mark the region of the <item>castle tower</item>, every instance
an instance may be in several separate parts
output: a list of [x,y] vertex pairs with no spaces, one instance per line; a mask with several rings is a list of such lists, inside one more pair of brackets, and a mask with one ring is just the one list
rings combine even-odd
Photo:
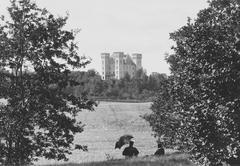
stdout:
[[115,52],[114,51],[113,56],[115,60],[115,78],[118,79],[122,78],[124,76],[123,65],[123,61],[124,53],[122,52]]
[[104,80],[108,79],[108,74],[110,71],[110,64],[109,66],[110,60],[110,54],[108,53],[101,53],[102,67],[102,72],[101,73],[103,81]]
[[137,70],[142,69],[142,54],[137,54],[139,53],[132,54],[132,56],[129,56],[129,54],[124,54],[124,52],[115,52],[111,55],[108,53],[101,53],[102,68],[101,72],[101,76],[103,80],[114,79],[120,79],[124,77],[126,73],[127,74],[129,74],[131,78],[132,77],[134,76]]
[[132,57],[133,61],[136,65],[136,70],[142,69],[142,54],[136,53],[134,53],[133,55],[132,53]]

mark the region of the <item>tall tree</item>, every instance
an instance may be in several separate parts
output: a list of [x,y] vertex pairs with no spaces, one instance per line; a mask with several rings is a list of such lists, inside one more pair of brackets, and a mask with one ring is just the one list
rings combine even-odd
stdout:
[[154,132],[154,136],[158,138],[158,140],[156,141],[163,143],[166,148],[185,150],[189,147],[189,142],[188,137],[182,137],[182,133],[187,134],[187,132],[185,132],[185,126],[181,125],[183,119],[181,115],[175,110],[176,108],[176,103],[177,105],[175,98],[173,94],[174,89],[173,88],[173,81],[172,77],[169,78],[161,81],[157,94],[153,100],[153,104],[151,106],[152,113],[144,115],[143,118],[148,121]]
[[[75,134],[83,131],[83,125],[76,120],[77,113],[83,109],[93,110],[94,102],[90,101],[85,97],[77,98],[72,95],[64,93],[64,89],[69,85],[76,85],[76,82],[69,78],[70,69],[83,67],[90,62],[84,57],[79,57],[77,53],[77,46],[74,41],[76,31],[63,30],[68,17],[56,17],[51,14],[45,9],[38,8],[37,5],[29,0],[11,0],[11,5],[8,9],[11,20],[7,21],[2,17],[0,28],[0,68],[6,69],[4,73],[1,69],[1,80],[0,89],[5,89],[0,91],[0,96],[8,100],[7,105],[0,108],[0,163],[7,165],[26,165],[38,157],[44,157],[50,159],[67,160],[66,154],[70,154],[74,147],[73,142]],[[75,147],[84,149],[86,148],[82,146],[78,145]],[[2,80],[5,80],[5,85]]]
[[[240,25],[240,8],[238,0],[213,0],[209,2],[209,7],[199,12],[197,18],[193,21],[189,20],[187,24],[169,36],[177,43],[173,48],[175,54],[169,55],[167,59],[171,67],[171,72],[173,81],[171,93],[175,103],[174,108],[169,108],[180,117],[181,124],[185,130],[180,136],[183,138],[187,136],[191,145],[191,154],[197,161],[204,165],[210,165],[215,166],[222,165],[222,161],[228,161],[234,158],[240,158],[240,90],[240,79],[239,75],[240,65],[240,51],[239,47]],[[163,114],[160,108],[158,114]]]

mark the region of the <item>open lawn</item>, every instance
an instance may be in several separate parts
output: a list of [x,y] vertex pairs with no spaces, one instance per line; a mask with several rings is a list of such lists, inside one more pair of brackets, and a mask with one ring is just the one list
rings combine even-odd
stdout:
[[[146,113],[150,113],[150,107],[151,103],[129,103],[107,102],[101,102],[96,108],[94,112],[84,111],[79,114],[78,119],[86,125],[84,131],[76,136],[75,142],[84,145],[88,145],[88,152],[76,151],[69,157],[69,162],[74,163],[81,163],[101,161],[112,159],[116,160],[123,159],[123,157],[121,154],[123,149],[117,150],[114,149],[115,143],[121,135],[126,134],[132,134],[135,138],[135,145],[140,152],[140,158],[144,156],[153,154],[157,148],[156,140],[152,135],[151,129],[147,123],[139,116]],[[64,162],[59,162],[51,160],[40,159],[35,165],[50,164],[58,164]],[[171,152],[167,150],[167,153]]]
[[127,160],[122,159],[106,161],[94,162],[85,163],[77,164],[67,163],[69,164],[53,165],[45,165],[48,166],[194,166],[187,158],[187,156],[183,154],[174,154],[170,155],[166,155],[158,158],[149,156],[147,157],[141,157],[133,159]]

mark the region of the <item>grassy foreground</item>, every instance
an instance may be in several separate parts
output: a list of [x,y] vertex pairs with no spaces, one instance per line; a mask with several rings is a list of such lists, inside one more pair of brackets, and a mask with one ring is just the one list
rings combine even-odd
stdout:
[[[116,166],[125,165],[140,165],[153,166],[157,165],[164,166],[162,165],[171,166],[175,165],[178,166],[192,166],[190,162],[188,161],[186,156],[178,154],[172,154],[174,151],[170,149],[165,149],[166,155],[158,159],[152,157],[148,157],[156,151],[157,147],[156,139],[152,135],[151,126],[143,119],[140,116],[151,112],[150,107],[152,103],[131,103],[109,102],[100,102],[95,111],[91,112],[85,110],[79,113],[78,120],[83,122],[86,125],[84,129],[83,133],[77,134],[75,138],[75,144],[88,145],[88,152],[77,151],[73,151],[73,154],[68,156],[69,158],[69,162],[61,162],[54,160],[41,159],[33,164],[40,166],[88,166],[108,166],[112,165]],[[122,134],[130,134],[134,136],[135,141],[134,145],[139,151],[139,157],[134,160],[124,160],[122,154],[124,147],[121,149],[114,149],[115,143]],[[70,163],[86,163],[84,164],[68,164]]]
[[160,157],[155,157],[149,156],[141,157],[133,159],[126,160],[122,159],[105,161],[97,162],[93,162],[77,164],[72,163],[55,165],[44,165],[47,166],[193,166],[195,165],[191,163],[193,162],[190,162],[185,154],[170,154]]

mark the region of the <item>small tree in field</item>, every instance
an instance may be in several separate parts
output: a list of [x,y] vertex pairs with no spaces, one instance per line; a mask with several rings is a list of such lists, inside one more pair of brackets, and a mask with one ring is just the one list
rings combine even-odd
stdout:
[[[166,111],[174,115],[176,122],[180,121],[177,127],[177,132],[172,132],[171,137],[175,139],[174,143],[179,142],[181,145],[187,137],[188,145],[182,148],[187,148],[197,162],[204,165],[217,166],[223,165],[224,160],[228,162],[234,159],[240,159],[240,77],[239,73],[240,67],[240,8],[239,1],[235,0],[213,0],[209,2],[209,7],[199,12],[197,18],[192,23],[190,19],[187,24],[169,36],[177,43],[173,48],[174,54],[168,56],[167,60],[170,65],[172,81],[167,85],[172,85],[166,93],[171,96],[170,100],[165,100],[168,98],[163,92],[154,103],[154,110],[151,116],[157,119],[155,123],[150,117],[154,131],[159,133],[160,132],[164,134],[165,130],[169,130],[169,126],[159,125],[163,123],[168,124],[158,118],[164,115]],[[164,108],[161,103],[170,106]]]
[[67,21],[67,17],[55,17],[49,13],[46,9],[41,9],[29,0],[12,0],[11,5],[8,9],[11,20],[6,22],[3,16],[0,25],[0,98],[4,98],[8,100],[7,105],[0,107],[0,164],[7,165],[25,165],[30,163],[38,157],[43,157],[50,159],[67,160],[66,155],[71,153],[74,148],[83,149],[86,147],[79,145],[73,146],[74,135],[83,131],[83,125],[76,121],[76,114],[83,109],[87,109],[92,110],[94,102],[90,101],[85,97],[77,98],[72,95],[64,93],[65,87],[77,84],[69,78],[70,68],[79,68],[84,66],[90,62],[84,57],[80,58],[77,53],[77,47],[74,41],[76,33],[73,31],[64,30],[63,28]]
[[176,149],[180,150],[187,151],[192,148],[190,138],[192,138],[188,135],[190,134],[189,130],[187,129],[187,125],[183,125],[187,117],[186,112],[179,112],[178,108],[178,104],[176,100],[176,96],[174,94],[174,90],[173,85],[174,87],[173,77],[170,77],[166,79],[161,81],[159,87],[158,93],[155,97],[151,106],[152,113],[150,114],[146,114],[142,117],[148,121],[154,132],[154,136],[158,138],[157,142],[159,142],[163,143],[166,148]]

